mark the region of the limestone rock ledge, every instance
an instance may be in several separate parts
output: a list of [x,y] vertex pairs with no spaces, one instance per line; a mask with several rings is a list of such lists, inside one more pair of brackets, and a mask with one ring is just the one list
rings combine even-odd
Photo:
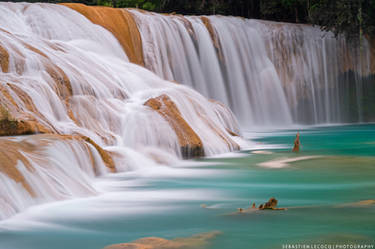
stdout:
[[[34,191],[30,183],[25,178],[18,166],[19,160],[25,167],[27,171],[34,172],[33,162],[42,165],[49,165],[48,160],[45,156],[46,151],[50,148],[50,146],[57,142],[64,142],[67,146],[74,146],[74,142],[78,143],[88,156],[91,162],[92,167],[92,171],[98,174],[99,169],[95,167],[103,162],[109,171],[115,172],[115,166],[110,154],[99,146],[89,138],[82,136],[78,136],[47,134],[43,135],[41,134],[20,138],[6,137],[0,138],[0,172],[12,179],[23,186],[31,196],[34,196]],[[92,153],[92,151],[88,145],[92,145],[101,157],[102,162],[98,162],[96,158]],[[75,149],[72,147],[72,152]],[[84,157],[84,154],[79,156]]]
[[[70,143],[76,141],[86,147],[90,144],[96,149],[104,163],[110,171],[115,172],[115,165],[108,151],[105,150],[98,145],[89,138],[78,135],[74,136],[68,135],[46,134],[42,134],[38,135],[28,136],[21,139],[19,138],[8,137],[0,138],[0,172],[4,173],[9,177],[17,182],[19,182],[31,193],[30,188],[23,178],[17,167],[18,159],[31,171],[33,170],[30,162],[25,155],[25,153],[32,155],[41,155],[48,146],[53,143],[59,141],[64,141]],[[94,158],[91,154],[90,158],[93,166],[93,170],[96,171],[95,166],[96,163]]]
[[179,143],[181,148],[181,152],[184,158],[199,157],[204,156],[204,150],[202,142],[200,138],[190,126],[184,119],[181,114],[174,102],[166,95],[161,95],[161,96],[154,98],[149,99],[144,105],[148,106],[159,113],[170,125],[175,132],[178,138]]
[[63,5],[68,7],[78,12],[83,15],[92,22],[96,24],[101,26],[111,32],[117,39],[121,45],[128,56],[130,61],[134,63],[142,66],[144,65],[142,44],[141,37],[139,32],[135,21],[131,13],[124,9],[119,9],[107,7],[97,6],[87,6],[83,4],[71,3],[63,3]]
[[101,148],[92,141],[84,137],[80,136],[49,134],[39,134],[39,135],[8,137],[0,137],[0,220],[10,217],[30,206],[53,201],[92,196],[97,194],[97,189],[92,184],[91,179],[98,175],[115,171],[114,164],[108,152]]
[[103,249],[189,249],[206,248],[210,240],[214,238],[221,233],[217,231],[213,231],[215,232],[211,232],[194,235],[192,237],[182,238],[178,238],[170,240],[165,239],[156,237],[152,237],[142,238],[132,242],[112,245],[106,247]]
[[8,71],[9,61],[9,55],[7,51],[1,46],[0,47],[0,68],[3,72],[7,72]]
[[52,133],[51,130],[50,130],[38,122],[31,120],[19,120],[14,118],[10,116],[4,116],[6,117],[0,115],[0,136],[9,136],[26,135],[30,134],[47,133]]

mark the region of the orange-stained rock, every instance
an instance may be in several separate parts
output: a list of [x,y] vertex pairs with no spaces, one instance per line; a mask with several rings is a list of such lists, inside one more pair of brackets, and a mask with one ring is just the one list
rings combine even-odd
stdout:
[[9,55],[7,51],[8,50],[5,50],[0,44],[0,67],[3,72],[8,72],[9,62]]
[[34,193],[32,189],[25,179],[16,166],[19,160],[24,164],[27,169],[32,171],[32,168],[28,160],[27,160],[22,152],[26,152],[31,153],[36,149],[35,145],[27,143],[20,143],[15,141],[0,139],[0,171],[15,181],[22,184],[22,185],[30,194],[30,195],[34,196]]
[[22,42],[25,47],[30,50],[33,51],[33,52],[38,54],[46,58],[48,58],[48,56],[44,53],[38,49],[33,46],[32,46],[29,44],[25,42]]
[[300,150],[300,134],[298,131],[295,139],[294,144],[292,151],[295,152],[299,152]]
[[193,40],[197,41],[197,37],[194,30],[193,26],[190,20],[188,20],[185,16],[181,15],[175,15],[175,17],[177,17],[181,20],[190,36],[191,36]]
[[214,46],[217,53],[219,59],[222,61],[224,57],[223,56],[221,49],[220,42],[217,35],[215,30],[210,21],[207,17],[203,16],[201,18],[202,21],[209,33]]
[[[31,116],[27,113],[24,113],[14,100],[9,93],[8,89],[4,86],[0,84],[0,136],[5,136],[20,135],[42,133],[52,133],[53,131],[48,127],[35,120],[35,118]],[[7,85],[12,91],[16,93],[18,98],[23,101],[27,109],[31,112],[40,116],[41,115],[37,110],[29,96],[21,89],[17,85],[8,84]]]
[[238,136],[240,135],[228,129],[225,130],[232,136],[240,137]]
[[[59,67],[44,53],[38,49],[25,42],[23,42],[24,46],[28,49],[42,57],[40,60],[43,64],[47,72],[53,80],[55,84],[57,94],[64,99],[72,95],[73,93],[70,81],[68,77],[63,70]],[[54,49],[60,49],[55,46],[51,46],[56,48]]]
[[109,152],[103,149],[90,138],[85,136],[80,136],[83,140],[92,145],[93,145],[98,152],[106,166],[110,169],[111,172],[116,172],[116,169],[115,164]]
[[87,6],[83,4],[69,3],[64,3],[62,4],[80,13],[90,20],[90,21],[103,27],[110,31],[117,39],[121,45],[128,56],[130,61],[139,65],[144,66],[143,55],[142,43],[140,34],[137,27],[136,23],[131,13],[126,10],[107,7],[95,6]]
[[174,102],[166,95],[161,95],[160,97],[152,98],[145,102],[145,105],[150,107],[156,111],[163,116],[165,120],[169,123],[177,135],[183,157],[187,158],[192,157],[197,157],[204,156],[204,151],[202,142],[200,138],[190,126],[184,119],[181,114]]
[[35,121],[16,120],[8,119],[4,119],[0,120],[0,136],[7,136],[24,135],[42,133],[47,133],[51,132],[47,128]]
[[56,92],[61,98],[66,99],[71,96],[72,96],[73,93],[71,84],[69,78],[61,68],[51,63],[44,65],[46,66],[46,70],[47,72],[54,81],[56,86]]
[[259,208],[259,210],[288,210],[285,208],[277,208],[278,200],[273,197],[271,198],[270,198],[268,202],[265,203],[260,205]]
[[[60,140],[62,139],[73,140],[73,139],[81,142],[85,142],[92,145],[97,151],[99,154],[104,163],[111,172],[116,172],[116,168],[110,152],[106,150],[101,147],[90,138],[86,136],[80,135],[64,135],[51,134],[47,134],[42,136],[51,139]],[[93,168],[96,173],[97,171],[94,164],[93,163]],[[94,160],[93,157],[92,160]]]
[[25,42],[23,42],[24,46],[28,49],[42,57],[40,60],[43,64],[46,70],[46,71],[54,81],[57,89],[56,88],[56,93],[63,98],[67,98],[73,94],[71,85],[70,81],[68,77],[63,70],[59,67],[44,53],[38,49]]
[[373,199],[369,199],[371,200],[364,200],[352,203],[349,203],[341,205],[339,206],[354,206],[363,207],[375,205],[375,200]]
[[[0,136],[32,134],[39,133],[54,133],[53,128],[35,106],[30,96],[24,89],[20,87],[23,83],[21,78],[11,77],[6,81],[0,83],[0,106],[2,113],[6,112],[7,114],[5,118],[4,115],[0,116]],[[39,57],[40,61],[44,65],[47,78],[46,79],[50,85],[61,99],[66,100],[73,94],[70,80],[63,70],[59,67],[44,53],[38,49],[24,42],[22,42],[25,47]],[[24,69],[25,58],[16,48],[13,52],[13,57],[16,67],[17,73],[22,73]],[[65,101],[68,112],[71,112],[69,103]],[[17,96],[18,102],[13,99],[14,94]],[[3,60],[4,56],[0,56],[0,59]],[[1,33],[6,31],[0,29]],[[4,53],[0,51],[1,55]]]
[[278,203],[278,201],[273,197],[269,199],[269,201],[264,204],[263,208],[266,209],[271,209],[276,208],[276,207]]
[[203,248],[207,246],[210,240],[221,233],[216,231],[214,232],[204,233],[191,236],[193,237],[183,238],[178,238],[170,240],[165,239],[156,237],[151,237],[139,239],[133,242],[129,243],[117,244],[108,246],[103,249],[184,249]]
[[[29,136],[19,141],[11,139],[13,138],[6,137],[0,138],[0,171],[15,181],[22,184],[23,187],[34,197],[34,191],[19,170],[17,165],[20,160],[25,166],[27,170],[32,171],[34,170],[31,164],[25,156],[25,153],[35,156],[33,158],[33,162],[47,163],[46,159],[43,157],[43,153],[48,145],[56,141],[71,140],[69,141],[75,140],[80,142],[89,149],[87,143],[93,145],[100,155],[105,164],[111,171],[115,172],[115,166],[110,154],[89,138],[83,136],[75,135],[42,134],[44,135],[35,135]],[[92,165],[95,172],[96,172],[94,161]]]

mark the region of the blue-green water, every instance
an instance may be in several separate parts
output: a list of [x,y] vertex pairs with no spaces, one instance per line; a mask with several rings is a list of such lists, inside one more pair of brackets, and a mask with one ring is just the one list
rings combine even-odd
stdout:
[[[156,236],[170,239],[178,237],[187,237],[201,232],[221,231],[221,234],[211,241],[208,248],[227,249],[237,249],[252,248],[259,249],[282,248],[282,244],[301,243],[375,243],[375,205],[358,205],[352,204],[362,200],[375,199],[375,125],[353,125],[312,128],[301,130],[302,151],[298,154],[290,152],[296,131],[283,131],[264,133],[255,142],[259,145],[286,145],[285,149],[273,149],[271,154],[255,154],[250,150],[241,152],[241,157],[215,158],[200,160],[202,164],[188,163],[170,170],[154,169],[150,174],[125,174],[100,180],[97,184],[113,191],[94,198],[62,202],[34,208],[11,219],[0,223],[0,248],[11,249],[67,249],[100,249],[107,245],[135,240],[143,237]],[[259,204],[266,201],[271,197],[276,197],[279,201],[279,206],[289,208],[285,211],[258,211],[245,214],[232,214],[238,207],[247,208],[250,201]],[[306,156],[322,156],[322,157],[292,162],[285,168],[268,168],[259,166],[261,162]],[[208,208],[202,208],[200,204],[205,204]]]

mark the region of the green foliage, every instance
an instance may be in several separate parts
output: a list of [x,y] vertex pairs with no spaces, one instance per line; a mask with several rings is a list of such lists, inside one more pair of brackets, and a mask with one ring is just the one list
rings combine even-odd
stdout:
[[311,9],[311,19],[312,23],[319,25],[324,29],[333,31],[337,35],[341,33],[346,35],[349,38],[358,40],[363,35],[374,35],[375,27],[375,0],[333,0],[329,1],[325,0],[321,0],[315,2]]
[[[151,11],[164,12],[169,13],[174,12],[187,15],[206,15],[217,14],[238,16],[279,21],[302,23],[310,23],[320,25],[323,29],[332,31],[336,34],[342,33],[351,38],[357,39],[364,35],[369,35],[374,36],[375,32],[375,0],[80,0],[76,1],[50,0],[27,0],[30,2],[49,2],[53,3],[66,2],[78,2],[90,5],[99,5],[123,8],[139,8]],[[25,1],[23,0],[14,0],[17,1]]]

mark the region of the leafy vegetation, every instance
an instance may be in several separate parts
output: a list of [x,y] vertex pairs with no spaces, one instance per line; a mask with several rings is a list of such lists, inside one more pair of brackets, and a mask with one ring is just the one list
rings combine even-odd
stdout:
[[[116,7],[121,8],[139,8],[152,11],[184,14],[191,15],[209,15],[214,14],[229,15],[288,22],[303,23],[310,23],[320,25],[323,29],[332,31],[336,34],[343,33],[348,37],[357,39],[364,35],[374,36],[375,32],[375,0],[81,0],[77,1],[47,0],[41,2],[51,2],[55,3],[64,2],[77,2],[89,5],[99,5]],[[29,2],[39,2],[42,0],[29,0]]]
[[315,24],[320,25],[323,29],[332,31],[336,34],[343,33],[350,38],[359,38],[363,35],[369,35],[373,36],[375,33],[375,0],[335,0],[327,1],[319,0],[310,7],[311,21]]

